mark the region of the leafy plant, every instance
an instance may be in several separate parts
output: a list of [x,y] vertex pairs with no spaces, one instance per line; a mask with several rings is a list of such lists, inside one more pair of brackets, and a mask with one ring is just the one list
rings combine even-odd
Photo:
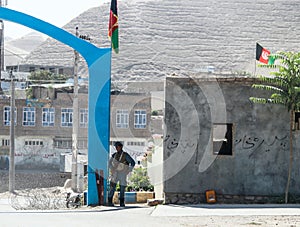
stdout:
[[68,78],[68,76],[61,74],[55,74],[49,71],[45,70],[40,70],[42,71],[37,71],[31,72],[31,74],[28,78],[33,84],[40,83],[49,83],[53,82],[53,81],[57,83],[58,82],[65,82]]
[[26,96],[28,99],[32,99],[33,97],[33,91],[31,87],[30,87],[26,89],[25,94],[26,92]]
[[270,72],[270,76],[259,76],[261,83],[259,84],[254,84],[253,88],[270,91],[270,97],[250,97],[250,100],[255,103],[267,104],[267,103],[284,105],[290,113],[290,119],[289,142],[289,166],[287,183],[285,193],[285,203],[287,203],[292,169],[293,155],[293,136],[292,132],[293,128],[294,115],[295,111],[299,111],[300,107],[300,53],[288,52],[280,52],[277,54],[271,55],[270,57],[275,59],[278,64],[270,65],[259,65],[259,67],[273,68],[275,71]]
[[147,191],[153,191],[153,185],[151,185],[149,177],[147,174],[147,169],[145,168],[139,167],[141,168],[135,168],[129,178],[129,184],[127,188],[127,190],[134,190],[138,191],[142,189],[142,190]]
[[157,110],[153,110],[151,114],[153,116],[158,116],[158,111]]

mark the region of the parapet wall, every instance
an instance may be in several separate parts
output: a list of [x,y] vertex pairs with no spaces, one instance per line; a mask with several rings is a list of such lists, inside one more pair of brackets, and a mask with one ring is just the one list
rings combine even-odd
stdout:
[[[42,188],[46,188],[58,186],[63,187],[66,180],[71,178],[71,173],[49,172],[27,171],[17,171],[15,177],[15,188],[16,190],[27,189]],[[0,193],[5,192],[9,190],[9,172],[7,171],[0,171]]]

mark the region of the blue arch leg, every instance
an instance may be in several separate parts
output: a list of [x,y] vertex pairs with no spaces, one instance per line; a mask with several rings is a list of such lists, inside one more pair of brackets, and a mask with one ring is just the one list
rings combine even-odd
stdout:
[[78,38],[70,33],[51,24],[26,14],[6,8],[0,7],[0,18],[20,24],[45,34],[71,47],[79,52],[87,62],[90,74],[89,77],[89,118],[88,141],[88,205],[99,205],[99,200],[97,182],[95,175],[98,171],[102,171],[103,175],[103,197],[106,198],[106,181],[108,174],[107,166],[109,150],[110,122],[110,82],[111,60],[111,48],[99,48],[90,43]]
[[111,51],[97,61],[89,68],[90,72],[89,89],[89,113],[88,146],[89,151],[88,156],[88,205],[99,204],[99,198],[97,190],[98,190],[97,185],[99,186],[95,176],[100,170],[103,171],[103,198],[105,199],[107,195],[108,160],[109,156],[110,124],[110,87],[111,81],[110,77],[111,61]]

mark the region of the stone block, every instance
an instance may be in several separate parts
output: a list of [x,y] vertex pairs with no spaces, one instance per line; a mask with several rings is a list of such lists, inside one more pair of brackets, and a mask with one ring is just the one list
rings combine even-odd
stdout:
[[147,201],[147,205],[151,206],[155,206],[161,204],[165,203],[164,202],[164,199],[148,199]]
[[255,198],[255,196],[245,196],[245,200],[248,200],[253,201]]
[[148,199],[153,199],[154,197],[154,192],[137,192],[136,195],[136,199],[137,203],[146,203]]

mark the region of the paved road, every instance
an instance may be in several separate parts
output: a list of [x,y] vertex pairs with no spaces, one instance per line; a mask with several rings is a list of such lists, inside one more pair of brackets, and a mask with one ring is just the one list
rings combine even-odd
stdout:
[[144,227],[151,226],[170,226],[174,227],[179,226],[244,226],[287,226],[291,227],[300,226],[300,205],[196,205],[190,206],[168,205],[160,205],[153,207],[137,204],[128,204],[125,208],[100,206],[96,207],[83,207],[79,209],[51,210],[46,211],[28,210],[14,210],[10,205],[8,199],[0,199],[0,226],[3,227],[50,227],[89,226],[140,226]]

